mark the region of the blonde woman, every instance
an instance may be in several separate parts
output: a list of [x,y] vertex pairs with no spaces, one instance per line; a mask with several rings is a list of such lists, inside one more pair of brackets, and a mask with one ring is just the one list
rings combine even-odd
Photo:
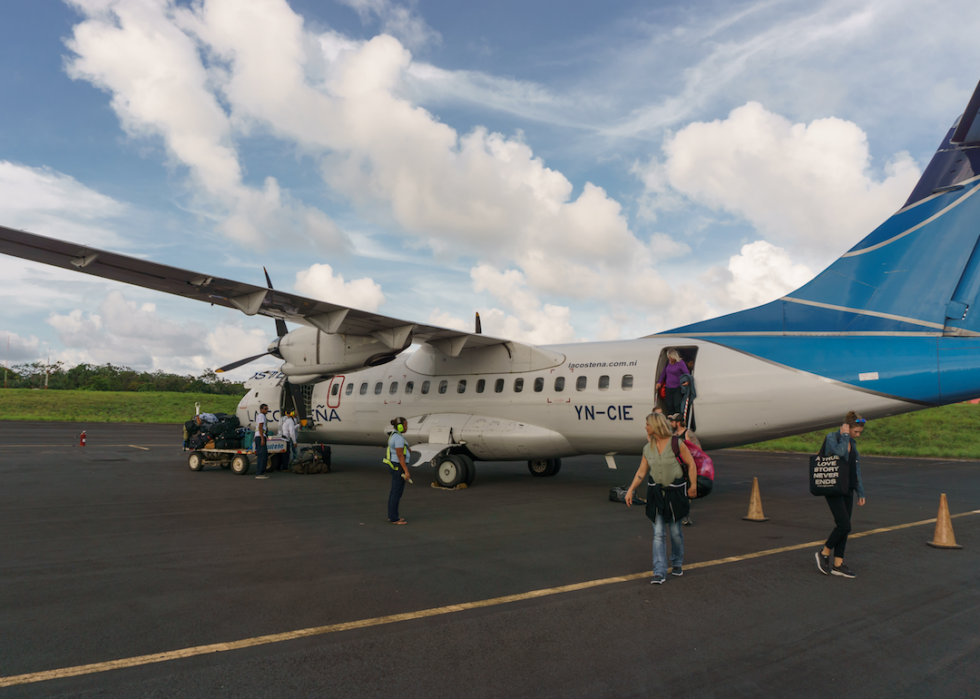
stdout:
[[[635,489],[649,475],[649,484],[647,504],[647,515],[653,522],[654,535],[653,544],[653,578],[650,584],[661,584],[666,580],[667,564],[665,525],[669,528],[671,543],[671,574],[680,577],[683,573],[683,537],[681,521],[690,511],[690,498],[696,498],[697,472],[695,462],[685,444],[674,435],[666,418],[662,414],[652,413],[646,417],[646,431],[649,442],[644,448],[640,465],[626,494],[625,503],[631,507]],[[683,462],[687,472],[687,479],[684,470],[679,462]]]
[[689,371],[687,365],[681,361],[680,355],[676,349],[672,348],[666,352],[668,363],[662,371],[657,381],[655,389],[658,394],[662,385],[666,387],[665,399],[666,403],[665,414],[681,413],[682,409],[683,397],[681,391],[680,377]]

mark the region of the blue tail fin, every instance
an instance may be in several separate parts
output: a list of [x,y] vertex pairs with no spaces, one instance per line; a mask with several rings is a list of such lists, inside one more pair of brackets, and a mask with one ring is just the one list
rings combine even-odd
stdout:
[[980,254],[980,196],[975,196],[980,188],[980,84],[962,117],[953,125],[904,207],[805,286],[770,304],[667,331],[663,334],[698,335],[761,333],[767,334],[872,335],[888,334],[980,336]]

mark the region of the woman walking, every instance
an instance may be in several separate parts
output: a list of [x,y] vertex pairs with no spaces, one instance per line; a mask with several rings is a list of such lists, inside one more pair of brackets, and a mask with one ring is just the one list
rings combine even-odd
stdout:
[[[853,579],[855,575],[843,562],[848,535],[851,530],[851,519],[855,489],[858,497],[858,505],[862,507],[866,503],[859,462],[859,456],[855,441],[863,432],[866,420],[851,410],[846,416],[840,429],[826,435],[824,449],[826,455],[835,454],[847,460],[849,489],[846,494],[825,496],[835,520],[835,526],[822,551],[816,553],[816,561],[818,568],[824,575],[830,574]],[[834,556],[833,566],[829,565],[831,552]]]
[[[690,498],[696,498],[697,471],[695,463],[686,445],[674,435],[666,418],[662,414],[652,413],[646,417],[646,431],[649,442],[644,448],[640,465],[626,494],[625,501],[628,506],[632,505],[634,491],[648,474],[650,478],[647,502],[647,515],[653,522],[654,535],[653,544],[653,578],[650,584],[661,584],[665,581],[667,572],[667,561],[665,527],[669,528],[671,543],[671,574],[680,577],[683,573],[683,535],[680,523],[690,510]],[[680,462],[684,463],[688,474],[686,479]]]
[[405,482],[411,479],[407,465],[410,458],[410,451],[407,441],[403,435],[407,428],[407,421],[403,416],[391,420],[391,425],[395,428],[388,440],[388,446],[384,463],[388,465],[391,475],[391,487],[388,504],[388,519],[391,524],[404,525],[408,522],[399,516],[399,503],[405,487]]

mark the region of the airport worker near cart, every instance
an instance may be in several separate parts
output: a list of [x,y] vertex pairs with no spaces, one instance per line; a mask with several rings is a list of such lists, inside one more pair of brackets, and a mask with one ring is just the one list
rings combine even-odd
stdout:
[[676,349],[672,348],[667,351],[668,363],[661,372],[655,387],[658,395],[662,385],[666,388],[665,395],[666,407],[664,411],[668,414],[682,412],[682,399],[680,377],[689,372],[686,364],[680,360],[680,355]]
[[261,404],[259,412],[256,416],[256,430],[253,442],[257,461],[257,479],[267,479],[270,477],[265,474],[268,458],[267,435],[267,416],[268,408],[267,404]]
[[286,441],[286,452],[282,455],[279,467],[279,471],[285,471],[289,469],[293,462],[297,459],[298,453],[298,423],[295,417],[295,411],[290,411],[284,416],[280,426],[280,434]]
[[[826,434],[823,452],[828,455],[833,454],[847,459],[849,488],[846,494],[825,496],[835,521],[835,526],[822,551],[816,553],[817,566],[821,573],[848,578],[857,577],[843,562],[848,535],[851,530],[851,519],[855,490],[857,491],[858,505],[863,506],[866,502],[859,462],[859,457],[855,440],[862,435],[867,420],[851,410],[845,417],[844,422],[839,430]],[[831,552],[834,556],[833,566],[829,565]]]
[[[669,529],[671,542],[671,574],[678,577],[683,574],[683,535],[680,524],[681,518],[688,514],[691,499],[696,497],[697,469],[691,453],[683,442],[672,434],[669,423],[663,415],[652,413],[646,417],[646,428],[648,443],[644,448],[640,465],[625,496],[626,505],[631,506],[635,489],[649,475],[649,485],[646,509],[647,515],[653,522],[653,577],[650,584],[661,584],[666,580],[667,562],[665,527]],[[675,448],[688,471],[687,480],[675,454]]]
[[384,462],[389,468],[391,475],[391,487],[388,504],[388,519],[391,524],[404,525],[408,522],[399,516],[399,503],[404,490],[406,481],[410,480],[408,465],[410,458],[410,448],[403,434],[407,429],[407,420],[403,417],[397,417],[390,422],[395,429],[390,436]]

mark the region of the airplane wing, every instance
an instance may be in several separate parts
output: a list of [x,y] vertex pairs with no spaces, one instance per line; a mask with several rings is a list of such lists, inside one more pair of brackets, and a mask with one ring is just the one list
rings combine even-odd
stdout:
[[261,315],[315,327],[325,332],[373,336],[394,349],[401,349],[410,334],[415,342],[427,342],[449,356],[456,357],[464,347],[472,349],[508,343],[508,340],[402,320],[284,292],[182,269],[0,226],[0,253],[192,299],[239,310],[248,315]]

